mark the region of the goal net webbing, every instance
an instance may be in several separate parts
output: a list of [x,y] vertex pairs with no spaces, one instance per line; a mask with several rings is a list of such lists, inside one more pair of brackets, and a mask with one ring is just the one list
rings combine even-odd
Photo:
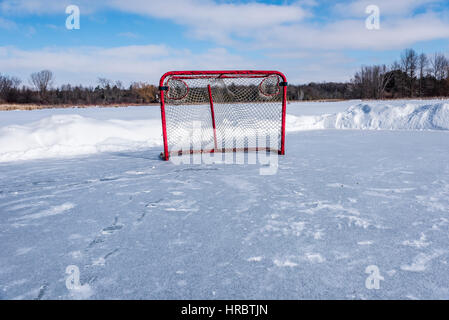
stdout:
[[164,75],[161,79],[161,107],[163,124],[164,146],[165,159],[172,155],[201,152],[258,151],[264,150],[277,152],[283,155],[284,149],[285,121],[285,78],[280,72],[232,71],[213,73],[191,72],[171,72]]

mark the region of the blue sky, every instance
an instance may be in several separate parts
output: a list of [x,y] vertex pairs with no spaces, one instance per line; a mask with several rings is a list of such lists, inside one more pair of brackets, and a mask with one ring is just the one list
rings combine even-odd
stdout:
[[[99,76],[121,81],[127,84],[133,81],[157,82],[161,74],[169,70],[188,69],[277,69],[284,72],[292,83],[303,83],[313,81],[347,81],[361,64],[389,64],[399,57],[402,50],[411,47],[420,52],[449,52],[449,2],[440,0],[373,0],[333,1],[327,0],[271,1],[149,0],[0,0],[0,72],[20,77],[26,84],[29,73],[48,68],[56,74],[56,84],[65,83],[95,85]],[[79,30],[66,30],[65,23],[68,16],[64,11],[69,4],[78,5],[81,13]],[[368,16],[366,6],[376,4],[380,11],[380,30],[368,30],[364,24]]]

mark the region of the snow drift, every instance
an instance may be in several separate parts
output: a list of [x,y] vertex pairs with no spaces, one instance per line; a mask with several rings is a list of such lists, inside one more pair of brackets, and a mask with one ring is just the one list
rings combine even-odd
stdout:
[[20,160],[89,154],[108,151],[119,151],[152,147],[161,143],[161,129],[160,121],[155,119],[145,120],[98,120],[77,115],[56,115],[24,125],[12,125],[0,128],[0,162]]
[[[0,162],[90,154],[111,151],[136,150],[162,145],[160,118],[150,117],[146,120],[103,120],[71,114],[49,116],[38,121],[20,125],[8,125],[0,128]],[[344,112],[314,116],[301,116],[287,115],[287,131],[291,132],[307,130],[332,129],[394,130],[449,130],[449,104],[445,103],[427,104],[406,104],[402,106],[383,105],[371,104],[358,104],[350,107]],[[290,106],[301,108],[301,103]]]
[[443,103],[435,104],[421,105],[407,104],[403,106],[360,104],[349,107],[346,111],[334,114],[329,114],[318,116],[287,116],[287,131],[315,130],[320,129],[353,129],[376,130],[449,130],[449,104]]

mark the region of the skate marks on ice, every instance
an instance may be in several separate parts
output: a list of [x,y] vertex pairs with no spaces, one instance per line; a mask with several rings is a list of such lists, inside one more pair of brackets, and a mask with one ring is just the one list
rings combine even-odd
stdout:
[[[428,139],[391,132],[358,133],[347,131],[302,133],[297,139],[288,135],[289,153],[280,159],[278,175],[266,177],[259,176],[258,167],[234,165],[226,166],[216,165],[214,170],[187,170],[189,166],[177,166],[141,158],[104,155],[87,159],[83,162],[52,162],[52,182],[40,189],[24,182],[45,180],[45,176],[32,180],[33,168],[27,168],[27,174],[19,174],[24,202],[10,192],[2,194],[0,208],[1,247],[5,253],[0,260],[1,293],[7,298],[72,298],[64,285],[66,267],[73,264],[79,266],[81,284],[91,287],[90,298],[388,298],[447,298],[448,278],[447,271],[449,220],[447,216],[447,152],[433,153],[434,148],[442,148],[447,143],[426,132]],[[385,280],[377,293],[365,289],[365,267],[377,264]],[[52,215],[61,205],[72,203],[74,208]],[[28,226],[14,227],[13,223],[26,223]],[[426,155],[432,154],[432,167]],[[415,145],[423,149],[416,155]],[[374,151],[372,145],[383,145]],[[19,218],[39,214],[30,219]]]

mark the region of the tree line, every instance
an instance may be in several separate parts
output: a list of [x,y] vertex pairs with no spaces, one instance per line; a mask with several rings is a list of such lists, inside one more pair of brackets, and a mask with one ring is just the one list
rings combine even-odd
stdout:
[[0,74],[0,103],[34,104],[51,105],[99,105],[122,104],[145,104],[158,102],[158,89],[153,85],[142,82],[137,82],[133,83],[128,87],[124,87],[120,81],[114,81],[104,78],[99,78],[97,86],[93,87],[75,86],[68,84],[53,88],[54,76],[50,70],[44,70],[30,75],[29,81],[31,86],[21,85],[22,81],[18,78]]
[[355,74],[350,82],[342,83],[311,83],[307,85],[293,86],[288,86],[289,100],[349,99],[383,99],[437,97],[444,97],[449,96],[449,60],[443,53],[436,53],[429,56],[423,53],[419,54],[414,49],[405,49],[401,55],[400,59],[392,63],[391,66],[383,65],[362,66]]
[[[289,101],[304,100],[345,99],[382,99],[397,98],[438,97],[449,96],[449,59],[442,53],[427,55],[423,53],[419,54],[414,49],[405,49],[398,60],[389,65],[382,65],[362,66],[354,75],[350,81],[340,83],[334,82],[312,83],[301,85],[289,85],[287,92]],[[54,78],[53,72],[46,70],[30,74],[29,85],[22,85],[22,81],[18,78],[0,74],[0,103],[36,104],[51,105],[99,105],[122,104],[141,104],[156,103],[159,99],[157,87],[151,84],[137,81],[126,88],[120,81],[114,81],[99,77],[97,86],[73,86],[68,84],[53,88]]]

